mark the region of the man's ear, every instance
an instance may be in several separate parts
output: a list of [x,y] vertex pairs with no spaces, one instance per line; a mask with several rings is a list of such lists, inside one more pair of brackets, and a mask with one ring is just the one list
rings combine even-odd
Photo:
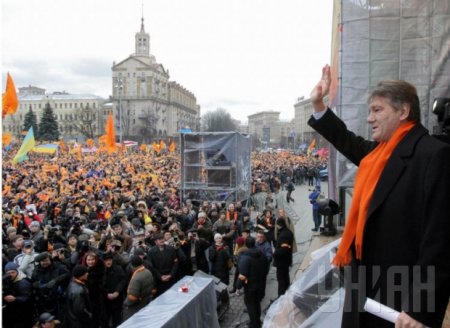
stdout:
[[400,120],[405,121],[407,120],[410,114],[410,111],[411,109],[409,104],[403,104],[401,110]]

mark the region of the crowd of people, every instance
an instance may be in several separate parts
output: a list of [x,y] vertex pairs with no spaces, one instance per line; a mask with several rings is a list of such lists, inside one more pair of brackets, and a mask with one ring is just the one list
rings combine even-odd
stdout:
[[[63,327],[115,327],[167,290],[178,280],[199,270],[213,275],[229,286],[231,292],[253,291],[256,285],[248,284],[254,278],[240,274],[239,260],[254,252],[248,249],[257,248],[264,261],[264,289],[258,288],[258,300],[264,297],[265,282],[271,263],[276,266],[280,295],[289,287],[289,271],[295,246],[292,222],[284,210],[284,200],[271,197],[290,184],[307,183],[309,171],[313,172],[324,165],[324,159],[290,154],[252,154],[253,194],[263,193],[267,196],[262,204],[255,202],[224,203],[186,199],[181,201],[179,196],[180,170],[179,156],[171,153],[151,155],[136,149],[112,154],[101,153],[80,158],[75,154],[64,153],[53,159],[47,155],[31,153],[28,160],[13,167],[11,160],[15,153],[14,149],[3,153],[2,188],[2,223],[3,327],[31,327],[36,321],[43,326],[58,319]],[[250,206],[259,212],[255,221],[250,219]],[[257,313],[251,310],[249,314],[256,318]],[[256,240],[251,240],[250,234],[256,236]]]

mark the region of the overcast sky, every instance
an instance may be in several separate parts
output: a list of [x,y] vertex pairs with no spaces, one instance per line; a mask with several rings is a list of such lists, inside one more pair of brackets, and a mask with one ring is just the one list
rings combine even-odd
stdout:
[[281,112],[280,119],[290,119],[294,117],[294,105],[298,97],[308,96],[312,87],[320,77],[322,64],[330,63],[332,0],[107,0],[2,0],[2,91],[8,70],[11,74],[17,87],[31,85],[43,88],[50,92],[64,90],[71,93],[89,93],[104,97],[112,95],[111,68],[113,61],[119,62],[134,52],[134,36],[140,29],[141,18],[143,13],[146,32],[150,34],[150,51],[169,72],[171,81],[175,81],[194,93],[203,113],[220,107],[228,110],[233,118],[246,121],[248,115],[261,111],[272,110]]

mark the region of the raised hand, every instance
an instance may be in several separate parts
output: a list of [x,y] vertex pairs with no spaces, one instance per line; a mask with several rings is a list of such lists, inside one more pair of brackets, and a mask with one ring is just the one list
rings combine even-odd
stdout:
[[331,74],[330,67],[327,63],[322,69],[322,76],[320,81],[316,85],[311,92],[310,97],[313,107],[316,112],[326,109],[323,99],[329,92],[331,81]]

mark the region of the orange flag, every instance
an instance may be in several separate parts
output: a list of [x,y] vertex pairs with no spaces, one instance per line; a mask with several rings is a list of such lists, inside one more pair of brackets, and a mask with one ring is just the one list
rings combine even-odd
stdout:
[[10,145],[11,141],[12,141],[12,137],[11,133],[3,133],[2,138],[2,140],[3,146],[7,146]]
[[112,113],[109,113],[109,115],[105,129],[106,133],[106,148],[107,146],[108,153],[110,153],[116,150],[115,133],[113,118]]
[[8,114],[12,115],[16,113],[18,106],[18,100],[14,83],[9,73],[7,73],[7,79],[5,92],[2,95],[2,115],[3,119]]
[[170,152],[174,152],[176,148],[175,142],[172,140],[169,146],[169,150]]
[[160,144],[158,143],[153,142],[152,145],[153,148],[156,153],[159,154],[161,149],[160,148]]
[[82,158],[82,146],[81,143],[78,147],[77,154],[78,161],[79,159],[81,162]]
[[65,152],[66,150],[66,146],[64,142],[64,140],[61,140],[59,143],[60,148],[61,152]]
[[160,151],[164,150],[166,147],[166,145],[164,141],[162,140],[160,140],[160,145],[159,143],[160,147]]

